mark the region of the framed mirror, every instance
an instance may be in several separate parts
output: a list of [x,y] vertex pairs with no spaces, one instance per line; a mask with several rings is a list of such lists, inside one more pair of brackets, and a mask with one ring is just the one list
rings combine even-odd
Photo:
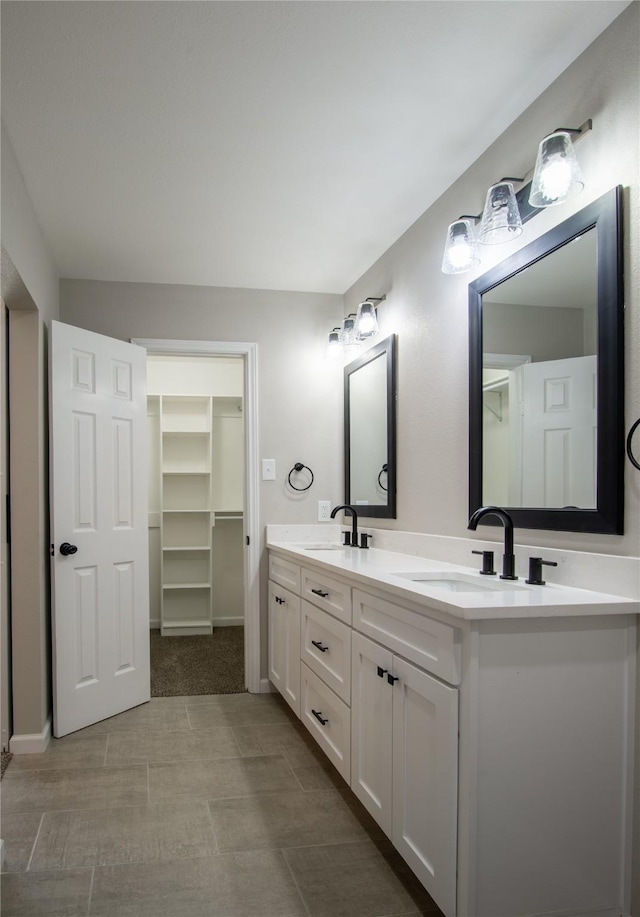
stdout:
[[470,362],[469,477],[469,514],[485,504],[506,507],[517,526],[534,529],[623,534],[624,378],[621,191],[618,186],[495,267],[469,285]]
[[366,517],[395,518],[396,512],[396,382],[395,358],[396,335],[391,335],[347,365],[344,370],[344,432],[345,454],[345,504],[356,506],[358,515]]

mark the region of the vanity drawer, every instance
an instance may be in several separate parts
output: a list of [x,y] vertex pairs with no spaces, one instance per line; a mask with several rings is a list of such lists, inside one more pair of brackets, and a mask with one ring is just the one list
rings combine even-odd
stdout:
[[351,719],[350,710],[317,675],[302,662],[301,667],[301,719],[327,756],[345,780],[350,784],[350,739]]
[[461,662],[461,632],[456,628],[378,597],[353,589],[353,627],[372,638],[405,658],[453,685],[460,684]]
[[346,704],[350,705],[351,683],[350,673],[351,659],[351,629],[330,615],[303,600],[301,607],[301,658]]
[[351,590],[350,586],[321,572],[316,572],[302,567],[301,572],[301,596],[317,606],[327,611],[345,623],[350,625],[352,619],[351,596]]
[[269,579],[287,588],[296,594],[300,594],[300,567],[296,564],[270,553],[269,558]]

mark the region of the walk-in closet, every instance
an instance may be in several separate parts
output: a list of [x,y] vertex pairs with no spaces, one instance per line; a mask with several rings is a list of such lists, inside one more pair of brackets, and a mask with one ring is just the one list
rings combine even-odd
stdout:
[[[150,623],[152,646],[152,693],[202,693],[189,684],[174,684],[182,666],[190,677],[197,666],[227,670],[230,664],[228,646],[241,644],[244,619],[243,571],[243,471],[244,467],[243,366],[242,358],[149,355],[147,368],[149,443],[149,517]],[[153,690],[154,658],[159,666],[166,664],[170,685],[164,675],[157,692]],[[214,636],[212,655],[207,659],[204,641]],[[203,684],[218,688],[218,682],[205,680]],[[201,674],[214,677],[211,670]]]

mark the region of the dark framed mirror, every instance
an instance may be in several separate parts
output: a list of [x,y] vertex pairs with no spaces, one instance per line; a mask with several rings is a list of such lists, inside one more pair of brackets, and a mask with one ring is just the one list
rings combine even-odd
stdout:
[[344,433],[345,455],[345,504],[356,506],[359,517],[396,518],[396,335],[391,335],[344,367]]
[[469,366],[469,514],[485,504],[506,507],[517,526],[534,529],[615,534],[623,534],[624,374],[621,188],[616,187],[469,284],[470,361]]

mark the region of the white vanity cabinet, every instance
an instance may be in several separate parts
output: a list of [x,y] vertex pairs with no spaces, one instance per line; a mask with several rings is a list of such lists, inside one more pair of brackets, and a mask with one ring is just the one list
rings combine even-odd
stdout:
[[[295,565],[287,551],[271,553],[272,580],[279,575],[299,600],[300,717],[447,917],[629,917],[637,603],[617,605],[615,597],[550,589],[545,592],[520,588],[506,613],[499,598],[488,612],[486,598],[447,612],[443,602],[390,584],[382,567],[380,580],[374,577],[372,560],[348,555],[324,567],[323,561]],[[272,683],[287,696],[278,672],[277,622],[270,639]],[[379,561],[397,564],[398,554]]]
[[279,691],[298,717],[300,716],[300,598],[278,584],[270,581],[268,589],[268,618],[269,674],[270,681]]

